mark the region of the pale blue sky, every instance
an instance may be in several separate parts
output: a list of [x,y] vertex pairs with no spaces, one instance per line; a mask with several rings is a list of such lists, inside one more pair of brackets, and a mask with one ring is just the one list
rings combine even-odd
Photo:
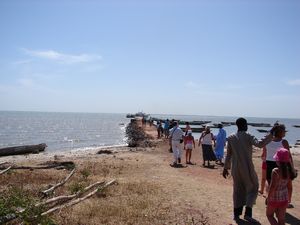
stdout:
[[98,1],[94,0],[76,1],[0,0],[0,110],[84,112],[113,112],[132,113],[142,110],[149,113],[235,116],[280,117],[300,118],[300,1],[284,0],[280,1],[274,0],[225,1],[201,0],[195,1],[181,0]]

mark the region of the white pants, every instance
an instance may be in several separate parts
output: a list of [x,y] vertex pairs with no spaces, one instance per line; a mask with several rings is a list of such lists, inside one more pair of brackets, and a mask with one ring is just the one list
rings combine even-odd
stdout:
[[180,141],[176,141],[172,140],[172,149],[174,158],[174,162],[177,162],[178,158],[181,158],[181,148]]

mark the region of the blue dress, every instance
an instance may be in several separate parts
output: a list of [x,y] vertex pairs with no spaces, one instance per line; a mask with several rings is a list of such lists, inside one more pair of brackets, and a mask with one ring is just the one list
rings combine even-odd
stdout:
[[215,154],[217,159],[220,160],[224,157],[224,148],[226,141],[226,132],[222,127],[221,129],[220,127],[219,132],[216,137],[216,141]]

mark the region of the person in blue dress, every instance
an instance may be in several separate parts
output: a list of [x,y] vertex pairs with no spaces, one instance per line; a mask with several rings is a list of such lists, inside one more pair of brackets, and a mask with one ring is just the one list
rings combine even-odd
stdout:
[[224,148],[226,144],[226,132],[223,128],[223,126],[222,124],[218,124],[219,131],[216,137],[216,140],[215,153],[217,160],[215,161],[221,164],[222,164],[222,160],[224,156]]

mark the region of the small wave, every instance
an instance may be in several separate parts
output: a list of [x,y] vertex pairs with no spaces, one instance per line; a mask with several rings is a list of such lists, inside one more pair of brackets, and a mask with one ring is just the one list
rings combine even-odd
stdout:
[[101,146],[95,146],[85,147],[75,148],[70,151],[73,152],[84,151],[88,151],[99,150],[105,148],[121,147],[125,147],[127,146],[126,144],[110,145],[104,145],[104,144]]

